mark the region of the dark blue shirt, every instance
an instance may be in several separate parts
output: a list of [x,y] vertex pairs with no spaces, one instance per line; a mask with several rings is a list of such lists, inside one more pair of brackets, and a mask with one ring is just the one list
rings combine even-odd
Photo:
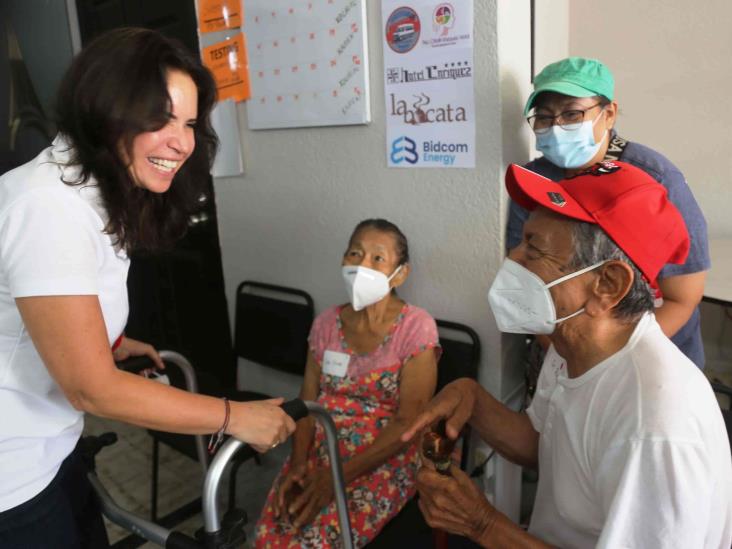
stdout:
[[[659,279],[679,275],[707,271],[710,267],[710,262],[706,221],[682,173],[663,155],[643,145],[628,142],[620,160],[642,169],[667,188],[670,200],[679,210],[685,221],[690,239],[690,251],[686,261],[683,265],[667,264],[659,274]],[[700,328],[700,314],[698,306],[690,318],[671,339],[699,368],[703,368],[705,360]],[[507,228],[506,245],[509,250],[517,246],[522,241],[523,227],[529,212],[511,200]],[[542,157],[527,164],[525,168],[557,182],[564,178],[564,170]]]

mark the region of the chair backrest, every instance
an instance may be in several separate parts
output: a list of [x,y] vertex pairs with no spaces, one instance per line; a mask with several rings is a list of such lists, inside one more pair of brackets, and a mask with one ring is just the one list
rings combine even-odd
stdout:
[[440,337],[440,343],[442,347],[442,356],[439,361],[438,372],[437,391],[441,390],[447,384],[459,378],[465,377],[476,379],[480,360],[481,346],[478,334],[473,329],[466,325],[450,321],[437,319],[436,321]]
[[294,374],[303,375],[307,357],[308,344],[307,340],[314,316],[314,305],[311,296],[302,290],[253,281],[243,281],[237,289],[235,324],[235,350],[238,356],[271,368]]
[[[476,379],[480,360],[481,346],[478,334],[473,329],[466,325],[450,321],[437,319],[436,323],[439,331],[442,354],[438,366],[438,377],[436,390],[440,391],[447,384],[457,379],[465,377]],[[470,429],[466,426],[463,432],[460,466],[463,471],[467,469],[469,455]]]

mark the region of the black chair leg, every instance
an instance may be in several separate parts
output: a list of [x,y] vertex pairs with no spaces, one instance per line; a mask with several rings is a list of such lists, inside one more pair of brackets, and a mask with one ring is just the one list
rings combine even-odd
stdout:
[[159,443],[153,436],[152,441],[153,445],[152,452],[152,468],[151,491],[151,499],[150,514],[152,522],[157,522],[157,516],[158,488],[159,466]]

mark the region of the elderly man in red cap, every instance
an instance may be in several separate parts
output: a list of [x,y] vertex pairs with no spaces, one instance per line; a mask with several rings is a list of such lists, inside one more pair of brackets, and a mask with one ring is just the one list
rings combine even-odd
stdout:
[[497,511],[463,472],[453,465],[446,477],[425,465],[418,474],[420,505],[429,525],[468,537],[484,547],[643,548],[728,549],[732,543],[732,462],[724,421],[709,383],[695,365],[665,336],[654,316],[654,289],[659,271],[667,263],[682,263],[688,254],[689,238],[681,214],[669,200],[665,188],[640,169],[621,162],[604,162],[558,184],[518,166],[510,166],[505,180],[512,199],[531,212],[523,230],[523,242],[510,253],[489,291],[489,301],[499,328],[503,332],[545,334],[551,342],[531,405],[525,413],[513,412],[470,379],[457,380],[439,393],[402,439],[409,440],[422,428],[446,418],[448,436],[455,438],[466,422],[503,457],[520,465],[540,469],[539,486],[528,532]]

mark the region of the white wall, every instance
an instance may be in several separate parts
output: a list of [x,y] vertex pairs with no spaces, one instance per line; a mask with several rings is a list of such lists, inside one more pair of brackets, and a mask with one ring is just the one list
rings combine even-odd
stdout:
[[570,0],[570,54],[599,58],[609,66],[615,75],[617,95],[620,107],[619,130],[624,137],[647,144],[668,156],[684,173],[707,219],[711,236],[732,236],[732,193],[730,187],[732,176],[732,134],[728,113],[732,74],[729,63],[732,58],[732,34],[729,29],[732,18],[732,3],[728,0],[709,0],[691,3],[687,0],[619,0],[610,4],[597,0]]
[[[502,259],[506,201],[502,180],[506,160],[523,161],[529,152],[518,131],[510,127],[511,139],[503,143],[501,119],[505,112],[518,112],[528,91],[528,11],[520,27],[509,32],[500,47],[507,60],[500,66],[495,0],[475,3],[475,85],[477,120],[477,167],[473,170],[422,169],[418,170],[387,169],[385,157],[385,118],[379,1],[368,1],[369,48],[373,121],[369,126],[336,127],[266,131],[248,131],[244,104],[238,105],[246,176],[216,180],[216,192],[227,295],[233,307],[234,288],[244,278],[300,287],[312,294],[318,311],[345,299],[339,264],[349,234],[359,220],[369,217],[384,217],[398,224],[410,240],[413,272],[402,293],[406,299],[429,310],[434,316],[464,322],[477,329],[484,347],[481,381],[498,393],[502,391],[502,371],[495,357],[500,356],[501,341],[484,296]],[[295,394],[300,381],[247,367],[242,382],[249,387],[287,394]],[[504,17],[523,17],[513,13],[512,3],[500,2]],[[501,92],[507,97],[502,106]]]
[[[232,308],[236,285],[246,278],[302,288],[312,294],[318,312],[333,304],[346,301],[339,266],[351,229],[363,218],[384,217],[398,224],[409,239],[413,270],[401,293],[410,302],[426,308],[433,316],[466,323],[478,331],[484,348],[479,380],[496,395],[507,397],[522,381],[522,367],[514,358],[513,350],[497,331],[485,295],[503,258],[507,200],[502,181],[506,163],[528,160],[528,133],[520,113],[530,86],[530,33],[528,3],[503,0],[476,0],[475,5],[475,86],[477,142],[476,169],[386,169],[385,120],[380,2],[367,0],[371,86],[372,124],[364,126],[248,131],[244,103],[238,109],[246,176],[215,180],[226,291]],[[249,364],[240,364],[240,385],[290,397],[298,392],[300,379]],[[510,486],[503,486],[498,478],[499,504],[513,516],[517,510],[515,473]]]
[[[728,0],[706,0],[699,2],[684,0],[619,0],[609,3],[598,0],[570,0],[570,54],[598,58],[608,65],[615,75],[617,99],[620,107],[618,126],[620,135],[650,146],[668,156],[683,172],[707,220],[710,237],[732,237],[732,135],[729,111],[729,94],[732,87],[732,34],[729,27],[732,20],[732,3]],[[719,306],[702,305],[702,326],[708,369],[732,369],[732,323]]]
[[569,4],[570,0],[535,0],[535,29],[534,38],[535,42],[534,65],[535,75],[548,64],[561,60],[569,55]]

